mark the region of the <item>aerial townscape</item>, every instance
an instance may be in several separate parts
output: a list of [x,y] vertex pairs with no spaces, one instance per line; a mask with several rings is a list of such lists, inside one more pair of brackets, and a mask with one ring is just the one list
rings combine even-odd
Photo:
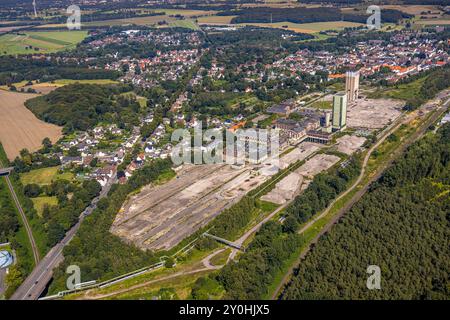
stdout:
[[[396,1],[332,0],[79,0],[1,0],[0,13],[0,300],[279,300],[397,300],[450,300],[450,2],[446,0],[400,0]],[[203,315],[204,310],[184,305],[177,314]]]

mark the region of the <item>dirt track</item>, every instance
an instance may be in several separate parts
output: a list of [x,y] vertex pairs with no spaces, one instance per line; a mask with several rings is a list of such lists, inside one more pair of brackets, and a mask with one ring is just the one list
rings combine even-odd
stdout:
[[29,99],[36,97],[36,94],[29,94],[5,91],[0,89],[0,140],[9,159],[13,160],[24,147],[31,151],[37,151],[42,145],[42,141],[45,137],[49,137],[52,142],[56,142],[62,135],[62,129],[56,125],[48,124],[36,118],[33,113],[24,106],[24,102]]

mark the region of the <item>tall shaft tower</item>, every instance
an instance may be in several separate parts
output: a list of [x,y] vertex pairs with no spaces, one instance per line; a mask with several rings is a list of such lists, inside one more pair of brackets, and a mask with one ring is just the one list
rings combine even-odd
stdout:
[[346,72],[346,83],[345,88],[347,96],[347,100],[348,102],[352,102],[358,99],[359,91],[359,81],[360,75],[358,71],[354,72],[350,71]]
[[343,129],[346,127],[347,111],[347,94],[345,93],[339,93],[333,96],[333,108],[332,129],[335,131]]

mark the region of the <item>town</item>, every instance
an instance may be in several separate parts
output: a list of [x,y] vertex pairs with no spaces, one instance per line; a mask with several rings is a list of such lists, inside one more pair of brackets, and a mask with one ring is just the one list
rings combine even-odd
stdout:
[[[332,3],[277,1],[269,4],[258,1],[132,1],[82,1],[81,28],[70,29],[65,25],[67,1],[11,6],[15,0],[0,5],[0,16],[8,20],[0,28],[0,209],[0,298],[23,300],[96,299],[194,300],[237,299],[399,299],[448,298],[445,241],[449,181],[448,177],[450,47],[449,8],[440,4],[375,4],[381,6],[381,27],[370,25],[366,2]],[[365,291],[367,265],[381,266],[385,290]],[[405,270],[405,275],[418,281],[405,284],[395,270]],[[81,278],[69,285],[72,270],[80,270]]]

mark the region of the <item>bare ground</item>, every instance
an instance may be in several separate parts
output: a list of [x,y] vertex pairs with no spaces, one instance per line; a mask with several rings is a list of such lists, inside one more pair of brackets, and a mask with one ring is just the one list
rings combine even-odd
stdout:
[[29,99],[36,97],[36,94],[27,94],[0,90],[0,140],[9,159],[12,160],[19,155],[20,150],[26,148],[31,151],[37,151],[42,145],[42,140],[46,137],[50,138],[52,142],[56,142],[62,135],[62,128],[55,125],[49,124],[42,121],[35,117],[35,115],[24,106],[24,102]]

